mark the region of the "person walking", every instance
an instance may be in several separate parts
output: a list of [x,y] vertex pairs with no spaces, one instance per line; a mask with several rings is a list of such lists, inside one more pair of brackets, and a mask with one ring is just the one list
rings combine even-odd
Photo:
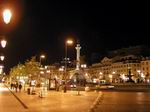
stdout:
[[18,82],[16,82],[15,87],[16,93],[18,89]]
[[12,82],[10,86],[11,86],[11,89],[13,89],[14,84]]
[[67,91],[67,87],[65,82],[63,86],[64,93],[68,92]]
[[22,86],[21,82],[19,85],[19,92],[21,92]]

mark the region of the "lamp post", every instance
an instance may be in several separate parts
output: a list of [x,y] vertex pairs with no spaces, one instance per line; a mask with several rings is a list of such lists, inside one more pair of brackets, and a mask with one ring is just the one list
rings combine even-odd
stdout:
[[40,55],[40,67],[42,67],[42,59],[45,59],[45,55],[41,54],[43,55]]
[[46,74],[47,72],[46,77],[46,79],[48,74],[48,80],[49,78],[48,83],[48,88],[50,91],[51,83],[51,71],[50,70],[46,70]]
[[[43,55],[40,55],[40,63],[39,61],[40,65],[40,69],[44,70],[42,69],[44,69],[42,66],[42,59],[45,59],[45,55],[41,54]],[[40,76],[45,73],[42,71],[40,73],[41,75]],[[45,78],[45,77],[44,76],[44,78]]]
[[67,72],[67,59],[68,61],[67,54],[67,47],[68,45],[72,45],[73,43],[73,41],[71,40],[67,40],[65,43],[65,74],[64,78],[66,82]]

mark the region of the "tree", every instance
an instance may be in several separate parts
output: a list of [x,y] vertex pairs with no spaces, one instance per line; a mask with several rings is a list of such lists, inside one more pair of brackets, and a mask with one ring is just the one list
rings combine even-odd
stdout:
[[12,79],[17,80],[21,78],[22,77],[28,77],[28,79],[32,78],[30,79],[37,78],[38,77],[39,71],[39,62],[36,62],[36,59],[34,55],[32,58],[31,56],[31,59],[26,61],[25,64],[22,64],[20,63],[12,68],[11,69],[9,74],[11,78],[14,78]]
[[31,60],[27,60],[25,63],[25,65],[26,73],[27,73],[29,78],[33,79],[37,79],[39,74],[40,69],[39,64],[40,66],[39,62],[36,61],[36,57],[34,56],[30,58],[32,59]]
[[18,65],[13,67],[14,68],[11,68],[9,75],[15,80],[20,79],[21,76],[27,76],[25,69],[25,66],[24,65],[19,63]]

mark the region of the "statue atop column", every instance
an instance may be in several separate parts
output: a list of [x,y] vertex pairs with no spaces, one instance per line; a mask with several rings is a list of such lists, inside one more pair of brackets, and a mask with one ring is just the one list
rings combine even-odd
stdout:
[[76,50],[76,70],[79,70],[80,68],[80,51],[81,47],[79,43],[78,42],[76,48],[75,46]]
[[81,69],[80,68],[80,51],[81,47],[78,41],[76,48],[75,46],[76,52],[76,67],[75,72],[71,79],[72,83],[73,83],[79,86],[85,86],[86,80]]

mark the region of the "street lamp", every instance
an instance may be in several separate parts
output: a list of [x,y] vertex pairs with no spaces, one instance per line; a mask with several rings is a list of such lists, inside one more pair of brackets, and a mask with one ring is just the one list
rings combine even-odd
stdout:
[[[8,9],[4,9],[3,12],[3,20],[5,24],[9,24],[11,19],[12,15],[11,11]],[[7,41],[4,39],[2,39],[1,41],[1,45],[4,49],[6,46]]]
[[2,61],[3,61],[5,57],[2,55],[0,57],[1,62]]
[[50,91],[51,83],[51,71],[50,70],[46,70],[46,74],[47,72],[46,77],[46,79],[48,74],[48,80],[49,78],[48,83],[48,88]]
[[[11,11],[9,9],[5,9],[3,12],[3,15],[2,16],[5,24],[11,23],[10,22],[12,15]],[[2,38],[1,43],[2,48],[5,48],[7,43],[7,42],[4,38],[3,40]],[[1,57],[0,55],[0,60],[3,61],[5,57],[2,55]],[[0,67],[0,69],[1,73],[0,73],[1,75],[2,74],[4,66],[2,67]]]
[[9,9],[5,9],[3,12],[3,19],[6,24],[9,24],[11,19],[12,15],[11,11]]
[[2,65],[0,65],[0,74],[4,73],[3,72],[3,70],[4,66]]
[[66,82],[67,70],[67,60],[70,58],[67,58],[67,47],[68,45],[72,45],[73,43],[73,41],[69,39],[69,41],[68,39],[65,43],[65,78],[64,76]]
[[42,59],[45,59],[45,55],[41,54],[43,55],[40,55],[40,66],[42,66],[42,62],[41,64]]
[[2,38],[1,43],[2,48],[5,48],[7,43],[7,42],[4,38],[3,40]]

